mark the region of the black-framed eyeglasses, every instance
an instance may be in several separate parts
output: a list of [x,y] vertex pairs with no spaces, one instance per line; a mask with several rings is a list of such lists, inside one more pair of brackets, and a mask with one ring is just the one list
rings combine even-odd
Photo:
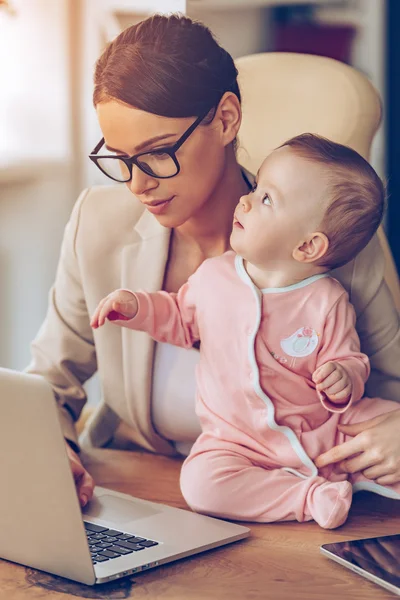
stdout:
[[104,174],[113,180],[118,182],[125,183],[131,181],[133,165],[137,166],[140,170],[152,177],[163,179],[174,177],[180,172],[180,165],[176,156],[177,151],[193,132],[209,112],[209,109],[197,118],[194,122],[171,147],[159,148],[151,151],[139,153],[130,157],[126,157],[119,155],[99,155],[98,153],[106,141],[102,138],[94,149],[88,156]]

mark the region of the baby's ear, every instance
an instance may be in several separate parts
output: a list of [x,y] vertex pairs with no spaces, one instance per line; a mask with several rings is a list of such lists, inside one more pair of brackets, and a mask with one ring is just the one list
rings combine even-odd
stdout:
[[295,248],[292,253],[293,258],[297,261],[303,263],[312,263],[322,258],[326,253],[329,247],[329,241],[326,235],[320,232],[314,232],[306,239],[301,241]]

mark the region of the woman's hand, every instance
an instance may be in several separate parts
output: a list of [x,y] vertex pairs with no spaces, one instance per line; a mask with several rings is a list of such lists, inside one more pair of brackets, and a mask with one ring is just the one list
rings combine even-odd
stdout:
[[350,440],[335,447],[318,457],[315,462],[316,466],[320,468],[333,463],[339,463],[340,468],[347,473],[355,473],[360,471],[368,478],[382,485],[390,485],[400,482],[400,408],[396,410],[363,422],[350,425],[339,425],[338,427],[341,432],[354,437]]
[[116,290],[101,300],[93,315],[90,323],[91,327],[95,329],[104,325],[106,319],[113,320],[130,320],[136,315],[138,308],[138,303],[134,294],[131,292],[124,290]]
[[95,483],[93,479],[83,466],[78,455],[71,447],[66,440],[67,457],[68,456],[79,500],[81,507],[84,507],[92,497],[94,491]]
[[352,393],[352,381],[346,369],[338,362],[331,361],[324,364],[315,371],[312,376],[312,380],[316,385],[317,392],[323,392],[333,404],[346,404]]

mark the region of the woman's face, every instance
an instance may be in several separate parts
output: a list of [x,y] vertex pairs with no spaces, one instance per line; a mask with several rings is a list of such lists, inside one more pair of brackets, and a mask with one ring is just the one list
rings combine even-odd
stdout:
[[[167,179],[159,179],[146,174],[133,165],[131,181],[126,184],[134,195],[152,212],[162,225],[169,227],[178,227],[190,219],[207,204],[223,175],[226,159],[226,151],[231,141],[236,137],[237,129],[224,122],[224,112],[220,110],[224,99],[220,103],[213,121],[208,125],[199,125],[177,151],[176,156],[180,166],[180,172],[174,177]],[[97,112],[100,126],[108,149],[125,156],[131,156],[138,153],[172,146],[195,120],[195,117],[185,118],[171,118],[158,116],[121,103],[115,100],[111,100],[97,104]]]

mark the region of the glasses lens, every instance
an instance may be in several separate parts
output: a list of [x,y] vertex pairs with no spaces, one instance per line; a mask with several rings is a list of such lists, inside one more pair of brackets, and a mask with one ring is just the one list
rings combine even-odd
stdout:
[[99,166],[103,171],[107,175],[116,181],[125,182],[130,180],[130,174],[129,169],[123,161],[116,158],[98,158],[97,161]]
[[178,168],[172,157],[166,153],[161,153],[153,152],[151,153],[143,154],[138,157],[138,164],[143,171],[152,176],[159,177],[171,177],[177,174]]

